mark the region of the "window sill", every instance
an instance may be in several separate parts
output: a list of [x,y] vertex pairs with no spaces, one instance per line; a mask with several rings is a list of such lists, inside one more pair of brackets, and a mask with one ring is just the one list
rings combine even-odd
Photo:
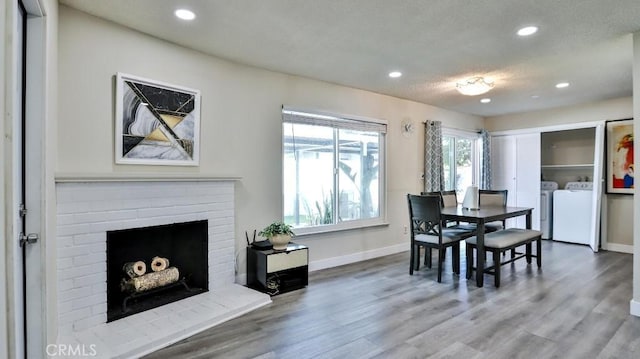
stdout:
[[295,236],[298,237],[303,237],[312,235],[330,233],[350,230],[370,228],[387,226],[390,224],[388,222],[381,220],[375,220],[377,221],[365,222],[361,221],[357,223],[344,223],[333,225],[310,227],[294,228]]

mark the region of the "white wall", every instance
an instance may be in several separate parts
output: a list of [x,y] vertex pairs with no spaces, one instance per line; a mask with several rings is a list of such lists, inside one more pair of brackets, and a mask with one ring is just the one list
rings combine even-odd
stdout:
[[[633,117],[633,99],[629,97],[621,98],[584,104],[548,110],[506,115],[487,118],[485,124],[488,131],[495,131],[551,126],[563,124],[621,119]],[[633,229],[628,225],[623,224],[633,223],[633,197],[626,195],[610,195],[605,195],[608,213],[606,219],[607,237],[607,242],[616,245],[629,246],[633,245]]]
[[632,97],[625,97],[614,99],[594,102],[572,106],[536,111],[498,116],[486,118],[485,127],[490,131],[497,131],[529,128],[551,126],[581,122],[586,122],[621,119],[633,117],[633,112]]
[[[421,191],[423,132],[417,130],[411,138],[401,136],[401,121],[408,117],[417,124],[427,119],[442,120],[444,126],[469,129],[482,128],[483,118],[460,114],[413,102],[309,79],[272,72],[233,63],[181,47],[90,16],[61,5],[59,27],[59,109],[57,159],[56,171],[63,173],[103,174],[129,172],[203,174],[241,177],[236,189],[236,248],[239,257],[238,272],[246,272],[244,230],[260,229],[275,219],[282,218],[281,161],[281,104],[382,119],[389,122],[387,149],[388,226],[305,237],[296,241],[309,245],[311,263],[342,256],[356,256],[360,253],[406,244],[408,250],[408,236],[402,233],[407,221],[406,193]],[[117,71],[201,90],[202,97],[201,126],[201,151],[199,167],[174,167],[114,165],[114,76]]]

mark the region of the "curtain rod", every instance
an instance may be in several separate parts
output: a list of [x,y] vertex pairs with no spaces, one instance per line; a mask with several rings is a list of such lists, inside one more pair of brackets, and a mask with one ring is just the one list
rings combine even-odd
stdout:
[[[459,131],[473,132],[477,133],[481,133],[482,130],[485,130],[483,129],[478,129],[472,130],[468,129],[464,129],[452,127],[446,127],[446,128]],[[428,121],[424,121],[422,122],[426,127],[427,122]],[[433,125],[433,122],[432,123]]]

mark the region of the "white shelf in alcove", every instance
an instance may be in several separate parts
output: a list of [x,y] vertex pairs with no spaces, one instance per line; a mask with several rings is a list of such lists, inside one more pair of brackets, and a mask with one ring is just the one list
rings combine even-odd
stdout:
[[542,170],[543,169],[582,169],[593,168],[594,164],[566,164],[562,165],[541,165]]

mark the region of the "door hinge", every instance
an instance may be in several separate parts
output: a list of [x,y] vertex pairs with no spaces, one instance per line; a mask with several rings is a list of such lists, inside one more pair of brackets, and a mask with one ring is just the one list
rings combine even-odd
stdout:
[[22,219],[23,218],[26,216],[27,212],[27,210],[24,204],[20,204],[19,209],[19,215]]
[[23,234],[25,233],[20,233],[19,243],[21,248],[22,247],[26,245],[24,244],[33,244],[37,242],[40,236],[36,233],[31,233],[27,235]]

